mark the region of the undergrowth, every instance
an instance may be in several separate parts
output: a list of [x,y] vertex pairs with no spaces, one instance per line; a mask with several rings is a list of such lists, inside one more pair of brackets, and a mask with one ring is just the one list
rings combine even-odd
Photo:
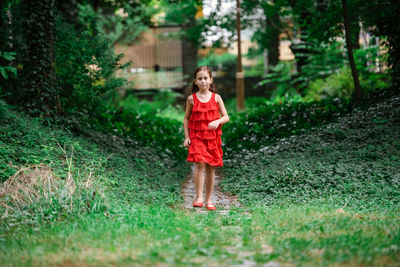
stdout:
[[[386,97],[382,100],[372,99],[353,109],[351,113],[341,117],[337,121],[318,128],[310,129],[307,134],[281,136],[276,142],[267,142],[263,138],[254,140],[254,147],[237,149],[225,163],[224,174],[225,179],[221,183],[223,189],[239,195],[244,203],[256,203],[268,205],[279,203],[325,202],[336,203],[341,205],[377,209],[382,208],[399,210],[400,198],[400,178],[399,174],[400,164],[400,96],[397,94]],[[287,114],[280,117],[286,118]]]
[[[180,192],[180,182],[187,172],[186,165],[178,164],[172,153],[156,151],[152,148],[140,145],[129,138],[103,134],[99,132],[86,132],[86,136],[78,137],[59,128],[44,127],[38,119],[28,118],[3,103],[7,111],[0,117],[0,157],[1,203],[0,207],[1,213],[8,215],[2,217],[1,229],[11,227],[5,222],[9,219],[13,220],[12,226],[23,224],[39,224],[44,217],[53,222],[64,219],[67,214],[80,215],[88,213],[111,212],[116,203],[123,205],[127,203],[139,203],[147,205],[156,202],[160,205],[174,206],[183,201]],[[20,197],[15,194],[19,189],[27,193]],[[92,209],[95,204],[100,202],[100,207]],[[36,187],[35,191],[30,191],[32,186]],[[45,209],[44,213],[39,209]]]

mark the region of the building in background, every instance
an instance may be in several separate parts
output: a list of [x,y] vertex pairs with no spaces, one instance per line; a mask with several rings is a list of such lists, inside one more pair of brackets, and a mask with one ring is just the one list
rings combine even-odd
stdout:
[[127,45],[115,44],[115,53],[122,53],[125,55],[122,59],[122,63],[132,61],[130,69],[121,74],[129,80],[133,82],[133,88],[139,89],[181,88],[183,85],[183,75],[182,71],[183,61],[183,48],[182,41],[176,35],[179,31],[181,27],[173,26],[160,26],[162,27],[150,28],[141,35],[135,44]]

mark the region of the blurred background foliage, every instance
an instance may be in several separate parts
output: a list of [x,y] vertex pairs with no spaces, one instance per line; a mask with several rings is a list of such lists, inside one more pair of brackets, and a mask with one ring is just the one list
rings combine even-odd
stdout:
[[[92,129],[115,132],[138,139],[145,144],[152,144],[167,132],[182,133],[181,124],[183,117],[184,88],[173,90],[169,88],[146,91],[135,90],[135,82],[120,76],[117,72],[130,71],[132,61],[123,61],[124,55],[115,51],[115,44],[126,44],[133,45],[142,41],[141,36],[150,28],[175,25],[182,26],[177,36],[188,46],[183,68],[207,65],[212,69],[216,84],[228,107],[228,112],[239,122],[235,127],[240,128],[250,116],[265,118],[265,110],[278,110],[283,103],[294,103],[294,110],[312,103],[321,107],[314,112],[331,112],[330,106],[342,102],[351,102],[354,92],[354,87],[344,42],[341,1],[278,0],[270,1],[242,1],[242,29],[256,46],[249,47],[243,58],[254,62],[244,66],[246,91],[246,115],[236,114],[235,99],[235,78],[237,57],[234,51],[236,36],[235,20],[236,12],[234,1],[219,1],[213,6],[211,2],[196,0],[81,1],[24,1],[8,0],[1,3],[0,58],[0,91],[2,99],[33,116],[42,118],[46,124],[56,123],[77,134]],[[396,1],[368,1],[352,0],[348,2],[351,21],[351,33],[357,69],[364,95],[381,88],[398,88],[399,62],[398,18],[396,11],[400,6]],[[279,44],[285,41],[290,41],[289,49],[295,58],[281,61]],[[160,147],[170,150],[181,145],[182,136],[172,142],[160,141]],[[370,42],[361,46],[358,39],[362,30],[370,35]],[[190,82],[192,78],[190,72],[183,75]],[[251,115],[257,109],[259,113]]]

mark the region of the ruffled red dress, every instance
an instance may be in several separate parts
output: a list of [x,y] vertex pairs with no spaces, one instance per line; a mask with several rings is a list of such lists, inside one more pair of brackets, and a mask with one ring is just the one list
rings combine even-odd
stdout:
[[219,108],[216,102],[215,93],[213,93],[209,101],[204,103],[198,100],[196,93],[192,94],[194,102],[188,126],[189,130],[189,135],[191,142],[191,144],[188,150],[188,156],[186,161],[191,162],[204,162],[216,167],[223,166],[223,159],[222,161],[223,152],[221,146],[222,125],[220,124],[216,130],[211,130],[207,127],[209,123],[220,118]]

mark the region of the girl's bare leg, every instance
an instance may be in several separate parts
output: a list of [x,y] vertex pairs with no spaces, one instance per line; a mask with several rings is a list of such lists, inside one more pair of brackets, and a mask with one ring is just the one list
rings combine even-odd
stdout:
[[205,167],[206,169],[206,204],[212,204],[212,200],[211,202],[214,187],[215,175],[215,167],[208,164],[207,163]]
[[205,166],[204,162],[196,162],[195,165],[194,175],[194,179],[197,197],[195,201],[196,202],[204,201],[203,200],[203,194],[204,176],[204,170]]

